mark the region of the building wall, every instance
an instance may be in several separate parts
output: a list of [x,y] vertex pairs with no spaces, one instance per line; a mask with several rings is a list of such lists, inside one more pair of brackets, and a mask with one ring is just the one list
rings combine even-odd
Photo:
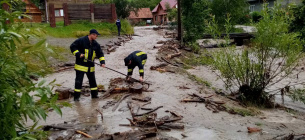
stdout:
[[[248,0],[248,1],[250,5],[249,10],[250,8],[250,12],[257,11],[261,11],[263,8],[263,0]],[[285,7],[292,3],[299,4],[301,3],[301,0],[269,0],[269,2],[267,3],[269,3],[268,7],[273,7],[275,3],[276,2],[280,2],[283,7]]]
[[165,12],[167,11],[163,10],[164,9],[160,6],[159,6],[157,12],[153,13],[153,23],[156,24],[161,24],[161,18],[165,17],[161,14],[167,13]]
[[[250,12],[258,11],[261,11],[263,8],[263,3],[264,5],[263,0],[258,0],[256,1],[249,1],[250,8],[249,6]],[[273,7],[274,5],[274,0],[269,0],[268,3],[268,7]]]

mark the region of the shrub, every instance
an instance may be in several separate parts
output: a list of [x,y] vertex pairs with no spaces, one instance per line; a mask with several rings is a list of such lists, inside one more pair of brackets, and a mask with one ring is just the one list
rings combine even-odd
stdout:
[[[268,10],[265,4],[264,10],[262,12],[263,17],[259,22],[255,24],[257,31],[255,34],[255,39],[253,39],[249,47],[240,50],[236,50],[235,46],[230,46],[221,49],[212,54],[212,59],[208,59],[209,65],[218,70],[220,73],[219,77],[223,78],[227,88],[231,90],[237,89],[241,96],[242,101],[253,103],[259,105],[272,106],[271,102],[272,95],[266,91],[269,87],[292,75],[292,72],[299,62],[303,57],[302,49],[303,43],[298,37],[296,33],[289,33],[288,28],[288,22],[286,13],[277,5],[275,5],[274,9]],[[278,92],[285,87],[279,87]]]
[[251,15],[251,17],[253,22],[257,23],[262,17],[260,13],[261,12],[254,11],[256,12],[252,12]]
[[[22,13],[17,11],[12,13],[9,13],[0,8],[0,25],[1,29],[0,36],[0,91],[0,130],[1,132],[0,139],[18,139],[17,131],[23,131],[27,132],[18,138],[21,139],[25,139],[42,138],[39,136],[45,136],[45,134],[36,130],[36,124],[31,128],[26,127],[24,121],[30,120],[37,122],[41,119],[45,120],[47,116],[46,111],[50,106],[61,115],[62,113],[58,105],[56,105],[57,95],[53,94],[50,87],[46,84],[44,80],[38,83],[34,83],[30,78],[31,74],[43,75],[46,72],[40,71],[31,71],[29,63],[40,63],[41,66],[48,66],[43,63],[48,61],[44,55],[46,53],[52,53],[52,50],[43,42],[46,40],[42,40],[32,46],[29,42],[29,38],[37,36],[37,31],[28,30],[24,30],[22,23],[15,24],[15,19],[16,21],[21,14]],[[10,22],[10,24],[6,24],[7,18]]]

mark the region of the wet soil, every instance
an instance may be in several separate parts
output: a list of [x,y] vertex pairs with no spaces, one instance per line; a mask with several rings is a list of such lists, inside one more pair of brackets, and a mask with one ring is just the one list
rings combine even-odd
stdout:
[[[72,98],[65,101],[72,103],[72,108],[62,108],[63,116],[60,116],[54,112],[49,112],[46,122],[41,120],[40,125],[55,124],[63,124],[67,122],[74,125],[75,129],[82,129],[87,125],[93,130],[87,130],[88,134],[92,135],[94,139],[97,139],[101,133],[110,134],[137,129],[135,128],[119,126],[119,124],[127,124],[130,122],[125,118],[132,118],[127,106],[127,102],[133,97],[151,97],[151,104],[144,106],[152,108],[159,106],[164,106],[157,110],[158,118],[169,114],[165,110],[172,110],[183,116],[182,122],[185,126],[184,130],[158,131],[158,135],[169,136],[177,139],[194,140],[201,140],[205,139],[214,140],[245,140],[249,139],[253,140],[270,139],[282,134],[289,134],[291,133],[300,134],[304,133],[304,129],[305,121],[304,117],[278,109],[266,110],[261,110],[262,114],[255,116],[246,116],[234,115],[224,112],[214,113],[206,108],[204,103],[182,103],[179,101],[188,96],[188,94],[197,93],[203,96],[214,94],[213,90],[198,84],[194,81],[190,80],[186,74],[168,73],[161,73],[157,71],[149,70],[150,67],[162,63],[156,60],[158,50],[153,48],[159,41],[168,39],[161,36],[162,30],[155,31],[149,27],[135,27],[135,33],[140,36],[134,36],[132,40],[119,47],[116,51],[110,54],[105,54],[106,66],[127,74],[127,69],[124,65],[123,59],[129,54],[134,51],[139,50],[146,52],[148,57],[145,67],[145,80],[153,84],[149,88],[154,92],[143,92],[140,96],[139,94],[133,95],[122,101],[117,110],[113,112],[111,107],[104,109],[101,107],[114,100],[113,98],[101,99],[93,99],[81,95],[80,102],[74,102]],[[74,88],[75,71],[71,69],[69,70],[52,74],[45,78],[48,82],[56,79],[56,83],[64,87]],[[104,85],[107,90],[109,86],[110,79],[121,77],[126,78],[121,75],[100,67],[96,67],[96,72],[95,72],[97,84]],[[204,69],[189,70],[190,73],[198,75],[204,78],[208,76],[217,83],[217,79]],[[58,45],[63,46],[66,44],[71,44],[74,39],[59,39],[52,43],[59,43]],[[257,127],[263,130],[260,132],[248,134],[247,127]],[[215,99],[221,100],[229,103],[230,100],[215,94]],[[53,133],[49,139],[54,139],[65,132],[59,133]],[[137,79],[139,78],[138,69],[136,68],[132,76]],[[103,113],[103,122],[101,116],[95,109],[101,109]],[[88,139],[79,135],[76,139]],[[179,89],[183,86],[187,87],[191,89]],[[84,83],[89,80],[85,76]],[[219,82],[218,87],[224,87]]]

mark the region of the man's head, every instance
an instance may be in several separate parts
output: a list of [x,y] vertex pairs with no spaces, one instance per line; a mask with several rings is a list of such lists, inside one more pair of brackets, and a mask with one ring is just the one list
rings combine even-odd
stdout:
[[131,59],[128,57],[127,56],[124,60],[125,66],[127,66],[131,64]]
[[96,31],[98,30],[92,29],[90,30],[89,39],[92,40],[97,40],[95,39],[99,36],[97,35],[101,35]]

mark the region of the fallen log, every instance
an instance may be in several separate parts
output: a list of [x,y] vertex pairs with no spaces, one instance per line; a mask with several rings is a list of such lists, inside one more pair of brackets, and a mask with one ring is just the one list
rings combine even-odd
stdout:
[[102,97],[102,99],[109,97],[111,94],[111,92],[116,88],[110,88],[110,89],[106,91],[106,92]]
[[131,95],[129,94],[127,94],[122,97],[121,98],[116,104],[113,108],[112,110],[113,112],[117,109],[119,105],[123,100],[129,96]]
[[179,49],[176,47],[172,46],[168,46],[168,48],[170,48],[176,51],[176,53],[180,53]]
[[132,100],[135,100],[143,102],[147,102],[151,101],[151,97],[138,98],[134,97],[133,96]]
[[184,99],[180,101],[183,102],[205,102],[199,99]]
[[103,113],[98,109],[95,110],[99,113],[100,113],[101,117],[102,122],[103,120]]
[[78,130],[76,130],[76,132],[83,135],[88,138],[92,138],[92,136],[88,135],[88,134]]
[[184,129],[184,125],[182,124],[178,124],[166,123],[168,124],[164,124],[163,126],[173,129]]
[[47,125],[43,127],[43,131],[49,131],[51,129],[66,130],[69,129],[69,128],[57,126],[49,125]]
[[144,104],[140,107],[143,107],[149,104],[151,104],[151,102],[149,102]]
[[110,54],[110,52],[116,51],[114,50],[118,47],[108,47],[107,49],[107,53]]
[[158,68],[168,66],[168,64],[166,63],[162,63],[160,64],[155,66],[151,66],[150,69],[152,70],[156,70]]
[[160,107],[157,107],[154,109],[145,113],[137,114],[135,115],[138,116],[142,116],[153,112],[159,109],[160,108],[164,107],[162,106],[158,106]]
[[154,110],[151,108],[147,108],[141,107],[142,110]]
[[179,67],[179,65],[175,64],[174,64],[170,62],[166,59],[163,57],[160,58],[167,63],[168,63],[174,66]]
[[184,117],[180,115],[176,112],[167,110],[164,112],[168,112],[177,117],[182,118]]
[[128,102],[127,105],[129,109],[132,116],[133,119],[135,116],[136,116],[133,109],[132,102]]
[[177,121],[182,120],[182,118],[174,118],[176,119],[172,119],[164,120],[165,123],[169,123]]

